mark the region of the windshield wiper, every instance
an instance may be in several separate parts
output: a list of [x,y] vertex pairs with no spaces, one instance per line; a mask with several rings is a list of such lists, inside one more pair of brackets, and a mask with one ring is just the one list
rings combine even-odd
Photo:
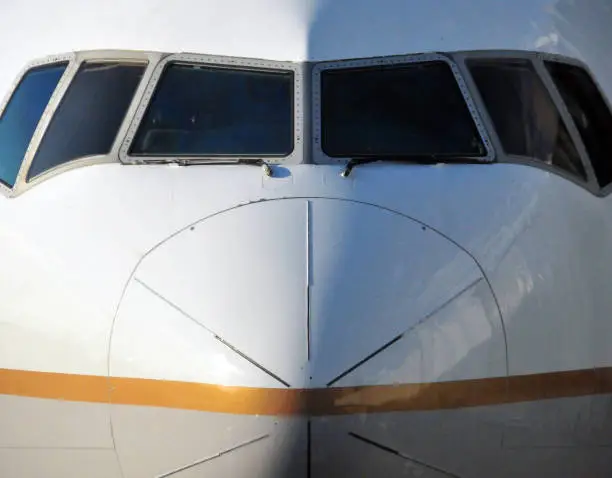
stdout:
[[238,164],[244,164],[258,166],[262,166],[265,176],[272,177],[273,173],[271,166],[261,158],[240,158],[235,162]]
[[181,166],[210,165],[232,165],[241,164],[257,166],[262,166],[266,176],[272,176],[273,174],[270,165],[261,158],[230,158],[226,159],[222,158],[200,158],[196,157],[192,158],[184,158],[177,158],[151,159],[147,158],[147,163],[168,164],[175,164]]
[[344,169],[341,174],[342,177],[348,177],[355,166],[376,162],[383,161],[432,165],[443,163],[477,164],[483,162],[480,157],[465,155],[457,155],[419,154],[413,155],[376,155],[351,158]]

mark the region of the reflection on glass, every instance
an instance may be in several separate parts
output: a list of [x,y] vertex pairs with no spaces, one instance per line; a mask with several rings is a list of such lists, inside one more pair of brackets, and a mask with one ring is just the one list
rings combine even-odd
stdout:
[[0,119],[0,181],[10,187],[14,186],[22,161],[35,130],[44,111],[57,85],[67,66],[67,62],[32,69],[25,74],[12,96]]
[[46,132],[28,173],[28,179],[52,168],[74,159],[86,156],[108,154],[110,150],[144,72],[146,64],[92,61],[84,63],[80,68],[60,104]]
[[322,149],[328,155],[334,157],[354,157],[372,155],[418,155],[422,154],[484,156],[485,150],[479,134],[451,69],[445,62],[434,62],[349,69],[328,70],[322,72]]
[[261,71],[178,64],[171,64],[164,72],[134,141],[130,154],[145,156],[274,156],[288,155],[293,149],[293,73],[285,71]]
[[556,62],[544,62],[547,68],[560,92],[588,153],[600,186],[604,187],[612,182],[612,113],[597,86],[587,72],[580,67]]
[[528,60],[470,60],[468,65],[478,89],[496,129],[505,151],[509,154],[530,157],[558,167],[584,179],[586,175],[580,158],[564,123],[544,84],[532,65]]

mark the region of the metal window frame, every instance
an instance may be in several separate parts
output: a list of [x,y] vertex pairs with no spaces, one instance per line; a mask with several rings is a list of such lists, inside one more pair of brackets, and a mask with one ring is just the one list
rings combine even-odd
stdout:
[[[323,153],[320,142],[321,130],[320,77],[322,71],[330,69],[342,69],[390,64],[395,65],[440,61],[447,63],[451,68],[487,151],[487,156],[480,158],[485,162],[497,162],[527,165],[562,177],[598,196],[612,195],[612,184],[601,188],[596,179],[590,158],[572,118],[544,62],[556,62],[578,67],[587,73],[598,89],[608,108],[612,111],[611,103],[590,68],[580,60],[557,54],[520,50],[463,51],[448,53],[430,53],[318,62],[287,62],[183,53],[175,54],[156,52],[120,50],[95,50],[52,55],[29,62],[19,73],[0,105],[0,117],[26,74],[36,67],[68,62],[68,64],[41,116],[21,163],[15,183],[12,188],[0,182],[0,196],[14,197],[45,180],[63,172],[88,165],[107,163],[142,164],[165,158],[143,156],[131,157],[127,153],[165,67],[170,62],[177,61],[205,65],[234,67],[242,69],[292,70],[294,77],[294,147],[290,156],[265,158],[271,163],[294,164],[312,162],[319,164],[335,164],[343,162],[349,158],[332,158]],[[473,59],[513,59],[530,61],[547,90],[575,145],[587,175],[586,181],[562,169],[533,158],[506,154],[466,62]],[[28,171],[52,118],[83,62],[103,60],[148,63],[145,71],[117,134],[109,154],[77,158],[47,170],[26,182]],[[219,156],[210,158],[211,165],[219,160]],[[311,78],[308,83],[303,78]],[[222,158],[232,160],[232,156]],[[195,159],[208,159],[204,156]]]
[[[49,114],[42,123],[30,146],[33,150],[32,154],[26,156],[20,176],[20,187],[18,192],[22,192],[54,176],[73,169],[85,166],[108,163],[116,163],[120,146],[143,91],[146,87],[155,65],[159,62],[163,55],[155,52],[110,50],[103,51],[90,51],[76,52],[74,58],[70,76],[58,91],[58,95],[49,102],[50,109]],[[73,159],[49,169],[28,180],[27,175],[37,151],[51,121],[82,65],[91,61],[100,62],[106,61],[111,62],[142,63],[145,68],[142,78],[134,94],[115,137],[110,151],[105,154],[85,156]]]
[[[598,196],[602,194],[594,173],[586,148],[559,92],[547,71],[543,61],[554,57],[558,62],[582,65],[579,61],[560,55],[533,51],[517,50],[484,50],[482,51],[469,51],[455,52],[453,56],[464,75],[471,90],[471,94],[481,113],[489,129],[495,148],[499,151],[498,162],[503,163],[519,164],[537,168],[561,177]],[[532,157],[509,154],[504,149],[496,129],[469,69],[467,63],[471,60],[514,60],[530,62],[547,91],[563,122],[577,151],[586,174],[586,180],[554,165],[550,165]]]
[[[15,183],[12,189],[0,182],[0,194],[8,198],[16,197],[39,183],[56,175],[72,169],[95,164],[118,162],[117,157],[119,148],[137,104],[138,100],[147,84],[154,67],[164,55],[156,52],[117,50],[97,50],[93,51],[81,51],[48,56],[28,63],[20,72],[5,97],[0,107],[0,117],[14,93],[26,74],[33,69],[43,66],[67,62],[68,64],[41,116],[22,161]],[[73,81],[81,65],[86,61],[133,62],[141,62],[147,65],[142,80],[136,91],[113,143],[111,150],[108,154],[77,158],[47,170],[28,181],[26,179],[34,157],[57,109]]]
[[385,65],[392,65],[399,66],[419,63],[438,62],[445,62],[451,70],[486,151],[485,156],[475,158],[483,163],[490,163],[496,160],[495,149],[485,125],[475,104],[472,100],[472,94],[468,88],[461,71],[451,55],[443,53],[420,53],[422,54],[400,55],[368,58],[318,62],[314,67],[312,73],[312,113],[313,117],[312,146],[312,156],[314,164],[335,164],[347,162],[351,157],[330,157],[323,151],[321,141],[322,118],[321,103],[321,75],[322,71],[370,67]]
[[6,197],[12,197],[17,195],[23,188],[23,177],[25,177],[26,171],[37,148],[41,136],[55,109],[54,105],[74,74],[76,53],[68,53],[62,54],[52,55],[29,62],[23,67],[17,76],[0,104],[0,119],[19,86],[27,74],[34,69],[46,66],[51,66],[55,64],[68,63],[50,98],[44,109],[27,147],[21,162],[16,179],[12,187],[0,181],[0,194]]
[[[141,99],[119,151],[119,158],[122,163],[127,164],[160,163],[178,160],[191,161],[210,160],[210,164],[236,161],[238,158],[253,157],[259,157],[264,158],[266,162],[273,164],[294,164],[301,163],[303,159],[303,127],[304,123],[303,104],[303,76],[302,67],[299,63],[236,57],[229,57],[190,53],[178,53],[167,56],[157,64]],[[289,71],[293,73],[293,120],[294,124],[292,152],[283,156],[249,155],[227,155],[151,156],[142,155],[134,156],[130,155],[130,150],[138,130],[155,93],[166,67],[172,63],[182,63],[239,70],[267,71]]]

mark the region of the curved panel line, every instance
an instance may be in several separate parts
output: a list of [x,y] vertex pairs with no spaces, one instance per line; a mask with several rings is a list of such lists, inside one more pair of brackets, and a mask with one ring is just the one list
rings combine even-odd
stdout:
[[455,245],[469,257],[480,271],[490,290],[498,310],[504,340],[506,373],[509,374],[508,344],[506,327],[497,296],[495,291],[483,268],[473,253],[442,231],[410,215],[387,206],[353,198],[326,196],[292,196],[290,197],[261,198],[254,199],[216,211],[189,223],[158,242],[145,252],[135,266],[125,285],[116,309],[111,328],[111,336],[109,341],[108,362],[107,366],[110,374],[110,357],[114,327],[119,308],[130,281],[135,275],[142,262],[155,251],[171,239],[209,219],[227,212],[252,205],[267,202],[293,200],[306,200],[310,203],[313,199],[354,203],[380,209],[392,213],[428,229]]

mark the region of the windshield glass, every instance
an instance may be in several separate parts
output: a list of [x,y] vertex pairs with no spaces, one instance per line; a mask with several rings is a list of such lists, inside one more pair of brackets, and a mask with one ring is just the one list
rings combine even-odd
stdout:
[[354,157],[374,155],[404,156],[411,155],[449,155],[484,156],[486,152],[480,136],[451,69],[444,61],[395,66],[381,66],[356,69],[336,69],[323,71],[321,87],[322,119],[322,149],[329,157]]
[[144,156],[283,156],[290,154],[293,149],[293,73],[289,71],[268,71],[246,70],[183,64],[171,64],[165,70],[134,141],[130,154]]
[[472,60],[467,63],[506,153],[533,158],[558,167],[586,179],[586,174],[578,152],[560,114],[539,74],[528,60],[496,59]]
[[0,181],[10,187],[14,186],[22,161],[40,119],[67,66],[67,62],[35,68],[27,72],[15,90],[0,119]]
[[28,179],[52,168],[78,158],[87,156],[109,154],[116,136],[146,67],[145,63],[135,64],[104,61],[91,61],[82,64],[55,113],[30,167],[28,174]]

